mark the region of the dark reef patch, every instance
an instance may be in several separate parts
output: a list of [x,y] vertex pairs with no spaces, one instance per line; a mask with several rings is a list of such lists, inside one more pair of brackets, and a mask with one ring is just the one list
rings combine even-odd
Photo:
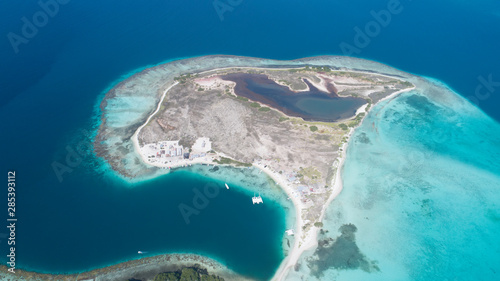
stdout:
[[363,132],[364,133],[359,134],[356,139],[359,142],[365,144],[371,144],[371,142],[367,135]]
[[327,237],[318,241],[318,246],[313,256],[307,261],[308,265],[311,270],[311,274],[318,278],[321,278],[326,270],[333,268],[339,270],[348,270],[361,269],[367,272],[379,271],[379,269],[375,262],[368,260],[361,252],[355,241],[355,234],[357,230],[356,226],[352,224],[344,224],[339,229],[341,235],[335,239]]
[[427,97],[419,95],[413,94],[405,99],[405,103],[415,109],[421,112],[423,114],[421,115],[426,115],[435,114],[435,112],[439,112],[439,107],[432,103]]

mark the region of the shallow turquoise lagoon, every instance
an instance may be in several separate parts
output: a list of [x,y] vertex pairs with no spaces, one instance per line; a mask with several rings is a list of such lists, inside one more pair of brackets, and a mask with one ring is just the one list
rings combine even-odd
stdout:
[[310,251],[302,258],[300,270],[291,274],[290,279],[297,279],[306,274],[322,280],[497,280],[500,273],[500,168],[500,125],[468,103],[447,101],[448,93],[430,92],[408,92],[397,98],[377,105],[351,139],[343,172],[344,189],[328,209],[319,247]]

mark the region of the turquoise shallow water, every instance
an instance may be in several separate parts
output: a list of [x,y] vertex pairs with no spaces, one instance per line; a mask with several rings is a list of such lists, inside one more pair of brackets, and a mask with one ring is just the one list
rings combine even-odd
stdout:
[[[320,235],[322,246],[308,253],[301,261],[301,270],[292,274],[291,280],[306,274],[324,280],[497,280],[500,272],[500,165],[497,159],[500,155],[500,125],[468,104],[445,105],[438,101],[440,93],[418,92],[413,91],[377,105],[351,139],[343,172],[344,189],[328,209],[324,229],[329,232]],[[345,225],[353,224],[357,230],[346,231]],[[445,98],[449,93],[442,92]]]

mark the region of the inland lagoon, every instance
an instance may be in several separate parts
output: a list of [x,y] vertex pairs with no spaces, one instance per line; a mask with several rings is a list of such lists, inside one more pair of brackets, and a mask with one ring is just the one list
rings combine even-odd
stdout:
[[331,122],[349,118],[354,116],[357,109],[367,102],[363,98],[351,97],[339,97],[336,92],[335,88],[331,87],[327,88],[328,91],[321,91],[313,85],[307,79],[303,79],[304,83],[308,86],[307,90],[296,92],[292,91],[289,87],[278,84],[264,75],[256,74],[243,74],[230,74],[221,76],[222,79],[236,82],[235,93],[240,96],[259,102],[277,109],[290,116],[300,117],[308,121],[320,121]]

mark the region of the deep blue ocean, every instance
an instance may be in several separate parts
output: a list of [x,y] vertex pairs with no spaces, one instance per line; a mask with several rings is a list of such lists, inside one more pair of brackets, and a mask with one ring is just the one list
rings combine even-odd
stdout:
[[[343,55],[341,47],[348,44],[357,48],[354,56],[382,62],[405,71],[438,79],[465,97],[471,97],[481,109],[498,121],[500,116],[500,2],[494,0],[472,1],[401,0],[397,9],[379,30],[371,30],[369,41],[357,45],[357,27],[364,30],[381,10],[387,10],[393,1],[344,0],[328,1],[262,1],[225,1],[64,1],[44,19],[39,2],[5,0],[0,5],[0,119],[1,170],[6,179],[9,169],[17,172],[17,215],[18,267],[48,272],[73,272],[107,265],[134,258],[138,249],[156,253],[194,251],[216,258],[238,273],[264,279],[271,277],[283,258],[280,247],[285,213],[278,205],[269,204],[259,211],[240,206],[249,196],[237,192],[215,198],[212,205],[188,226],[177,217],[169,217],[173,206],[192,197],[192,188],[203,186],[208,180],[186,172],[131,186],[113,178],[90,155],[60,182],[52,169],[53,161],[64,161],[66,147],[89,137],[80,135],[79,129],[92,130],[96,124],[96,107],[103,93],[128,73],[166,60],[212,54],[227,54],[279,59],[293,59],[318,55]],[[7,250],[5,231],[0,231],[0,260],[4,261]],[[253,228],[237,223],[238,219],[255,220],[259,227]],[[6,200],[0,199],[0,211],[4,223],[6,218]],[[40,23],[36,30],[27,30],[24,20]],[[239,211],[227,218],[219,217],[231,208]],[[1,196],[7,198],[5,185]],[[214,204],[219,200],[230,204]],[[254,251],[258,246],[266,251]]]

